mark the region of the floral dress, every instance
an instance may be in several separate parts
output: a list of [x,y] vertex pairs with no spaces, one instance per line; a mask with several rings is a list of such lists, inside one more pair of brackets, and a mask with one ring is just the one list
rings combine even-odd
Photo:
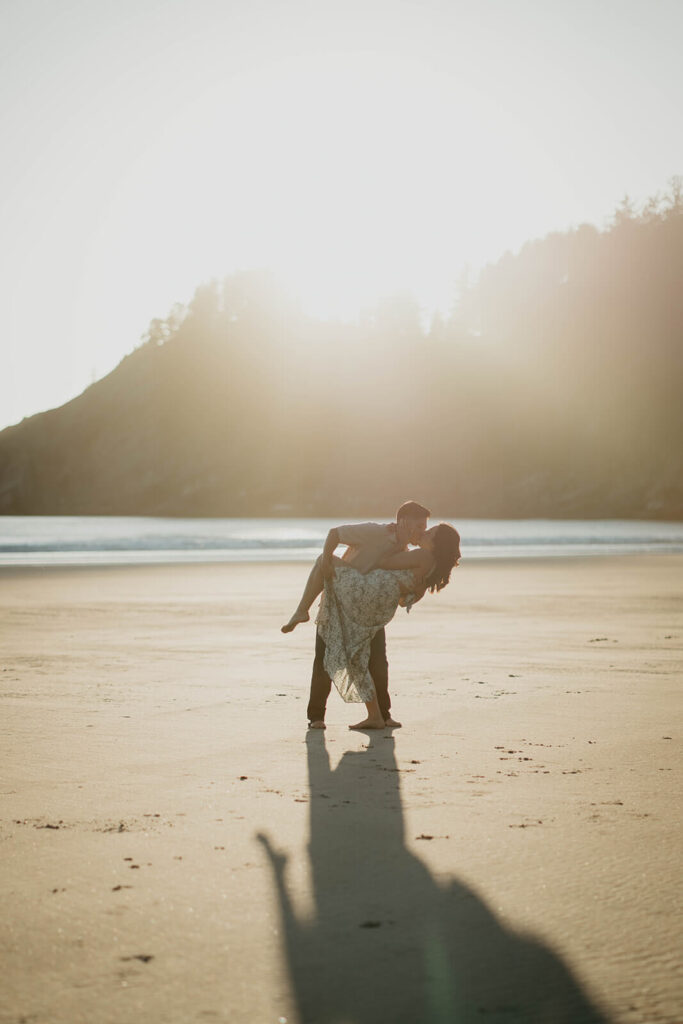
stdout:
[[326,580],[317,619],[317,629],[326,645],[324,667],[345,702],[369,702],[375,698],[375,688],[368,668],[371,642],[375,634],[393,618],[402,596],[407,596],[406,605],[409,610],[411,603],[411,591],[415,589],[415,579],[412,569],[392,570],[376,569],[364,574],[349,566],[336,566],[333,579]]

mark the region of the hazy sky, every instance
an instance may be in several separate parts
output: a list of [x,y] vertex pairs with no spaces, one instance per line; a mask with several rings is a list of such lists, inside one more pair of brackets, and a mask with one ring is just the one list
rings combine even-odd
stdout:
[[0,0],[0,427],[65,401],[113,367],[138,341],[152,317],[165,316],[174,302],[189,300],[197,284],[237,269],[268,266],[279,272],[313,313],[350,315],[363,301],[409,286],[427,307],[450,304],[454,280],[467,261],[475,268],[534,237],[586,221],[602,225],[624,193],[643,201],[683,169],[683,133],[681,129],[683,0],[149,0]]

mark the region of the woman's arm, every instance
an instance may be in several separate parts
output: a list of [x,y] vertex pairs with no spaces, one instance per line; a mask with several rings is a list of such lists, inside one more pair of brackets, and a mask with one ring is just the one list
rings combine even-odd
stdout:
[[403,552],[388,557],[380,563],[379,568],[392,570],[399,569],[412,569],[415,583],[413,592],[420,595],[415,599],[419,600],[425,592],[424,581],[434,567],[434,560],[431,552],[418,548],[411,551]]
[[420,548],[414,550],[402,552],[386,557],[379,563],[378,568],[391,570],[398,569],[419,569],[431,564],[433,560],[430,553]]

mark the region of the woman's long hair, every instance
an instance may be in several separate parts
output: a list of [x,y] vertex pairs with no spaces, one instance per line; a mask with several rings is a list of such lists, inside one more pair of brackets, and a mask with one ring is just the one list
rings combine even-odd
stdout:
[[456,529],[447,523],[441,523],[436,527],[432,552],[435,562],[435,566],[425,580],[427,588],[432,592],[441,590],[449,582],[452,568],[457,566],[461,557],[460,550],[460,537]]

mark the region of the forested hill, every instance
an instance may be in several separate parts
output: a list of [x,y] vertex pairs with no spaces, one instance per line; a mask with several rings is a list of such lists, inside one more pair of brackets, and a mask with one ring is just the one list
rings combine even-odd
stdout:
[[530,243],[484,270],[476,284],[461,283],[452,314],[423,327],[416,304],[406,295],[384,301],[352,325],[315,321],[291,305],[266,274],[244,273],[199,288],[190,304],[151,324],[146,340],[111,373],[65,406],[33,417],[0,433],[0,513],[8,514],[311,515],[390,515],[400,499],[415,497],[446,515],[493,517],[606,517],[683,518],[683,198],[676,178],[668,194],[637,212],[625,201],[603,232],[589,225]]

